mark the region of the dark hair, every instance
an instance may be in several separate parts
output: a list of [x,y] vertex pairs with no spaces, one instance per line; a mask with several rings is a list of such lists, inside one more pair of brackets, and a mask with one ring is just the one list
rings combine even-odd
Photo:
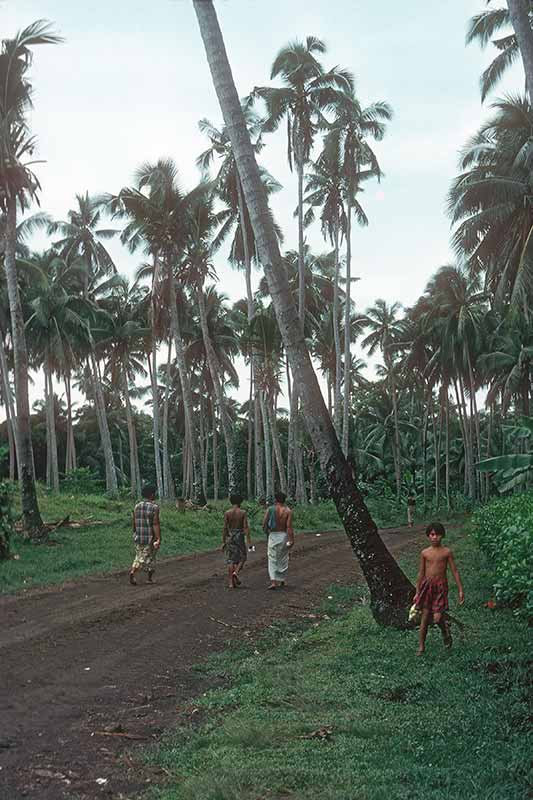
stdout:
[[275,501],[279,503],[285,503],[286,499],[286,494],[283,492],[279,491],[275,493],[274,498],[275,496]]
[[229,499],[231,504],[240,506],[243,500],[242,496],[238,494],[231,494]]
[[148,484],[143,487],[142,492],[142,497],[146,499],[155,498],[156,494],[156,490],[154,486],[149,484]]
[[445,536],[445,528],[440,522],[430,523],[426,529],[426,535],[428,538],[432,531],[441,536]]

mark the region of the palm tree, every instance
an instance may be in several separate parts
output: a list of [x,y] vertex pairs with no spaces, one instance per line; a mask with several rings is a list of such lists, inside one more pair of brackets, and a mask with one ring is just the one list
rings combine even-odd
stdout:
[[315,375],[290,291],[262,184],[232,76],[216,14],[211,0],[193,0],[214,84],[235,155],[251,220],[258,245],[260,259],[264,266],[281,335],[288,354],[294,381],[299,391],[311,439],[348,536],[370,587],[371,607],[375,617],[382,624],[405,625],[407,605],[413,593],[413,587],[385,547],[369,514],[362,497],[354,483],[353,472],[342,453]]
[[[55,492],[59,491],[59,471],[55,423],[53,373],[65,377],[66,384],[77,359],[76,347],[82,343],[86,347],[90,344],[91,336],[88,322],[89,306],[80,293],[85,275],[84,262],[72,262],[68,264],[50,249],[42,254],[35,253],[20,261],[21,268],[31,271],[33,279],[25,295],[30,309],[30,315],[26,323],[26,329],[30,335],[31,349],[38,354],[44,370],[48,438],[51,484]],[[68,447],[73,448],[72,418],[70,393],[67,388],[68,416]]]
[[[476,41],[483,49],[491,42],[499,53],[483,73],[480,79],[480,85],[482,101],[486,99],[487,95],[492,91],[503,76],[516,60],[520,53],[519,43],[516,33],[507,33],[500,38],[493,39],[500,31],[513,26],[509,8],[502,7],[488,9],[476,15],[469,20],[466,37],[466,45]],[[529,26],[531,27],[533,16],[530,8],[529,13]]]
[[373,307],[366,310],[366,326],[370,331],[362,343],[371,356],[379,348],[383,355],[393,412],[394,432],[394,459],[397,501],[399,502],[401,491],[402,459],[398,413],[397,394],[393,350],[395,344],[401,336],[402,328],[397,316],[401,306],[397,302],[389,306],[383,299],[377,299]]
[[192,288],[197,305],[208,366],[218,406],[226,448],[229,495],[237,492],[237,479],[233,431],[222,384],[222,370],[210,336],[205,300],[204,285],[206,278],[215,275],[211,260],[212,254],[219,242],[214,238],[214,232],[227,218],[227,210],[215,213],[213,196],[205,191],[199,192],[189,209],[187,217],[187,232],[184,242],[179,269],[182,277]]
[[32,61],[32,47],[40,45],[57,43],[61,40],[45,21],[39,20],[19,32],[14,39],[2,39],[0,58],[0,210],[6,214],[5,254],[4,259],[10,310],[14,360],[17,409],[17,427],[19,447],[19,478],[21,490],[23,522],[26,535],[32,538],[42,537],[43,527],[35,491],[28,391],[28,362],[23,317],[17,281],[16,252],[17,218],[17,206],[24,210],[36,196],[40,187],[37,179],[31,169],[32,162],[27,160],[33,154],[35,143],[29,132],[25,115],[31,107],[31,86],[27,74]]
[[485,284],[497,305],[510,305],[521,309],[525,315],[529,315],[533,288],[533,208],[531,202],[531,168],[533,161],[533,150],[530,135],[533,124],[533,111],[528,100],[516,97],[509,97],[492,104],[497,112],[480,130],[467,145],[461,159],[462,172],[453,182],[449,196],[449,207],[452,223],[458,224],[453,236],[453,245],[461,258],[466,256],[468,265],[473,275],[485,274]]
[[[344,355],[345,364],[349,364],[351,338],[349,331],[352,313],[351,302],[351,287],[352,281],[351,264],[352,243],[351,239],[352,213],[359,225],[365,226],[369,223],[367,217],[356,196],[362,189],[362,182],[374,177],[380,178],[382,174],[376,157],[367,140],[371,138],[380,142],[385,135],[386,123],[392,119],[392,109],[386,102],[378,101],[362,109],[353,89],[340,95],[335,108],[335,117],[327,138],[339,153],[342,164],[343,188],[346,211],[346,284]],[[345,376],[344,391],[342,436],[343,451],[347,456],[349,436],[349,413],[351,388],[349,371]]]
[[[180,316],[177,303],[182,296],[175,271],[187,232],[186,226],[190,204],[194,201],[195,193],[184,194],[179,186],[176,166],[171,159],[161,159],[154,164],[148,163],[141,165],[136,174],[136,188],[123,188],[117,197],[108,199],[111,212],[120,218],[126,217],[130,220],[121,237],[133,252],[142,245],[153,260],[153,265],[139,270],[137,278],[152,275],[152,288],[151,292],[153,336],[156,316],[155,310],[162,306],[169,310],[170,321],[182,389],[188,444],[192,458],[193,484],[193,499],[196,504],[205,505],[206,499],[202,488],[200,459],[197,430],[190,381],[185,358],[185,349],[180,324]],[[154,434],[154,446],[159,446],[159,436]],[[153,390],[153,403],[157,402],[156,386]]]
[[340,237],[346,233],[346,218],[342,192],[342,166],[336,140],[329,140],[326,144],[323,152],[318,160],[310,165],[311,170],[306,179],[307,194],[304,199],[310,206],[305,219],[306,224],[310,224],[314,218],[314,207],[321,207],[320,219],[323,238],[328,239],[333,246],[334,274],[333,314],[333,329],[335,349],[334,421],[336,431],[339,438],[341,433],[341,391],[342,373],[341,342],[339,326],[339,298],[340,264],[339,249]]
[[[52,235],[58,233],[63,237],[53,244],[67,264],[82,258],[86,268],[84,273],[83,296],[88,298],[92,290],[101,278],[116,274],[116,267],[110,255],[101,240],[107,240],[117,236],[118,230],[100,227],[104,213],[105,197],[92,197],[86,194],[76,196],[77,207],[68,211],[68,221],[56,221],[50,224],[49,231]],[[118,490],[116,470],[104,396],[95,353],[91,346],[86,355],[92,374],[96,411],[105,463],[107,492],[113,496]]]
[[135,422],[131,401],[131,385],[135,383],[135,378],[146,374],[142,361],[144,353],[144,346],[148,333],[143,312],[144,292],[137,287],[130,288],[125,279],[113,286],[110,292],[99,305],[108,313],[108,318],[104,322],[104,329],[98,347],[106,353],[106,372],[113,386],[117,388],[125,403],[129,443],[131,493],[134,498],[140,496],[142,487]]
[[507,0],[510,21],[513,27],[523,63],[525,75],[526,90],[530,98],[533,99],[533,32],[532,28],[533,18],[533,9],[530,0]]
[[[250,326],[254,313],[254,303],[251,278],[253,261],[256,261],[257,250],[248,212],[244,200],[242,187],[227,131],[218,129],[208,120],[204,119],[199,122],[200,130],[210,139],[210,147],[198,157],[197,164],[206,178],[215,159],[218,161],[218,170],[213,181],[213,186],[216,194],[231,212],[218,235],[220,239],[225,238],[232,229],[234,230],[229,259],[230,264],[245,269],[247,308],[247,319]],[[255,475],[256,497],[264,497],[259,391],[252,388],[254,401],[248,408],[249,426],[253,425],[255,445]],[[244,102],[243,110],[250,135],[254,140],[254,151],[259,154],[263,146],[261,136],[263,121],[248,104]],[[261,173],[265,188],[269,194],[279,191],[281,186],[265,169],[261,168]],[[255,359],[251,357],[252,383],[256,383],[254,376],[255,370]],[[280,241],[282,241],[281,229],[277,229]]]

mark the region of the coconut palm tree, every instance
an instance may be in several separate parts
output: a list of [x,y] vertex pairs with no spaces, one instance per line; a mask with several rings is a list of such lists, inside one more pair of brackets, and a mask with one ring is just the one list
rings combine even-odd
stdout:
[[405,625],[407,605],[413,594],[413,588],[380,539],[360,493],[354,483],[353,472],[343,455],[322,396],[291,295],[264,191],[233,80],[215,10],[211,0],[193,0],[214,85],[234,151],[252,224],[258,245],[260,259],[264,266],[280,331],[289,359],[293,376],[301,398],[308,429],[331,493],[370,588],[372,610],[376,619],[383,624]]
[[[492,7],[475,15],[469,20],[466,37],[466,45],[476,42],[484,49],[490,42],[499,52],[489,66],[483,73],[480,79],[481,98],[483,102],[489,93],[494,89],[504,75],[520,55],[519,43],[515,32],[510,33],[509,29],[513,27],[509,7]],[[529,5],[529,27],[533,22],[533,16],[530,2]],[[499,38],[493,38],[505,29],[507,29],[504,35]]]
[[[29,307],[29,317],[25,325],[31,341],[31,350],[38,355],[43,367],[45,382],[46,407],[51,485],[55,492],[59,491],[59,471],[55,420],[53,374],[64,377],[66,382],[77,362],[77,348],[81,342],[88,348],[91,338],[88,319],[90,310],[86,299],[81,296],[81,290],[85,276],[85,264],[79,261],[68,264],[51,249],[41,254],[34,253],[27,259],[20,259],[20,268],[31,271],[32,279],[26,292],[26,301]],[[68,445],[72,447],[73,434],[70,393],[67,389]]]
[[[326,147],[331,146],[338,152],[342,165],[342,182],[346,213],[346,273],[345,288],[346,294],[344,324],[345,329],[344,344],[344,358],[345,364],[349,363],[351,338],[349,334],[352,313],[351,298],[352,273],[351,269],[352,253],[352,215],[360,226],[367,226],[368,219],[357,197],[362,190],[362,182],[375,177],[380,179],[382,175],[377,158],[369,144],[368,139],[381,141],[385,135],[386,123],[392,119],[392,109],[385,101],[378,101],[365,108],[362,108],[353,88],[341,94],[335,107],[335,117],[326,139]],[[342,439],[344,454],[348,453],[350,396],[351,392],[350,375],[348,371],[344,384]]]
[[[218,130],[209,120],[204,119],[199,122],[200,131],[210,139],[210,147],[198,157],[197,164],[207,178],[211,167],[217,160],[217,171],[213,181],[214,192],[231,212],[219,233],[217,238],[223,239],[233,230],[229,261],[232,265],[245,270],[248,325],[251,324],[254,312],[254,302],[252,290],[252,265],[257,259],[257,250],[248,212],[245,205],[242,187],[227,131],[223,128]],[[256,495],[259,499],[265,495],[263,481],[259,391],[252,388],[254,401],[248,405],[249,423],[254,429],[255,451],[255,477]],[[259,154],[263,146],[261,135],[264,120],[255,113],[248,103],[243,103],[243,110],[250,135],[254,140],[254,151]],[[261,168],[262,179],[269,195],[280,190],[281,186],[265,169]],[[254,383],[254,358],[252,358],[252,383]],[[276,226],[280,242],[283,240],[281,230]]]
[[[155,333],[156,310],[161,307],[168,308],[182,390],[188,440],[192,460],[193,482],[193,501],[200,505],[205,505],[206,499],[202,488],[200,459],[197,428],[189,375],[185,358],[185,348],[180,326],[180,315],[177,304],[182,297],[180,284],[176,276],[176,268],[187,232],[187,222],[190,205],[196,193],[184,194],[179,185],[176,165],[169,159],[161,159],[154,164],[145,163],[136,171],[136,186],[123,188],[117,197],[107,199],[111,213],[120,218],[128,218],[129,222],[124,229],[121,237],[133,252],[142,245],[153,260],[153,264],[138,271],[137,280],[150,274],[152,279],[151,297],[153,337]],[[159,432],[154,433],[154,446],[159,445]],[[153,390],[153,403],[157,402],[156,386]],[[152,355],[155,346],[152,341]]]
[[453,244],[460,258],[466,257],[471,273],[476,276],[484,273],[486,289],[493,295],[495,305],[519,307],[525,315],[529,315],[533,293],[533,210],[531,202],[531,168],[533,164],[533,148],[530,137],[533,121],[533,112],[529,100],[517,97],[510,97],[493,103],[496,113],[467,144],[461,158],[462,173],[454,180],[449,195],[449,211],[453,224],[457,226],[453,236]]
[[31,106],[31,84],[28,77],[28,71],[32,62],[32,48],[40,45],[57,43],[62,40],[54,33],[47,22],[39,20],[19,32],[14,39],[2,39],[0,55],[0,210],[6,214],[6,227],[4,261],[9,301],[14,360],[17,409],[17,428],[19,448],[18,472],[21,490],[23,522],[26,535],[32,538],[42,538],[43,528],[35,491],[28,391],[28,360],[22,311],[17,279],[16,254],[17,219],[18,205],[24,211],[36,196],[40,187],[37,179],[31,168],[35,142],[29,133],[26,115]]
[[402,326],[397,316],[401,307],[399,303],[394,303],[389,306],[383,299],[377,299],[373,307],[366,310],[366,325],[370,332],[361,343],[368,351],[369,355],[373,355],[378,349],[382,351],[393,412],[394,434],[394,459],[397,501],[399,502],[401,491],[402,457],[400,442],[400,434],[398,412],[398,404],[394,358],[394,347],[402,333]]

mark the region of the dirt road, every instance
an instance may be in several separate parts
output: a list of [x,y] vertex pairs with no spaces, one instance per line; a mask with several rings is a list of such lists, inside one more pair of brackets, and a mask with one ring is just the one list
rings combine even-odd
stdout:
[[[299,535],[291,558],[289,583],[285,591],[267,592],[265,544],[261,543],[248,561],[241,590],[226,590],[222,554],[213,552],[161,561],[155,586],[129,586],[125,571],[0,599],[0,800],[46,800],[108,798],[131,798],[151,781],[162,781],[166,775],[137,764],[125,751],[137,744],[147,744],[177,722],[187,700],[207,688],[203,678],[190,668],[232,640],[252,635],[277,618],[298,616],[316,605],[328,584],[353,582],[359,573],[345,534],[332,532],[319,535]],[[420,528],[384,532],[385,544],[396,554],[422,538]]]

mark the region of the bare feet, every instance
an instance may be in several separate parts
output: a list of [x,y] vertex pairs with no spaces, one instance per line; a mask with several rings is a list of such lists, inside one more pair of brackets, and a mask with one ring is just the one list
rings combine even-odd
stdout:
[[148,570],[147,581],[148,583],[152,584],[153,582],[153,570]]
[[278,588],[277,584],[276,583],[272,583],[266,588],[269,590],[277,590]]
[[134,573],[130,571],[129,576],[129,583],[134,586],[137,585],[137,584]]
[[424,654],[425,650],[424,648],[419,648],[416,654],[418,658]]

